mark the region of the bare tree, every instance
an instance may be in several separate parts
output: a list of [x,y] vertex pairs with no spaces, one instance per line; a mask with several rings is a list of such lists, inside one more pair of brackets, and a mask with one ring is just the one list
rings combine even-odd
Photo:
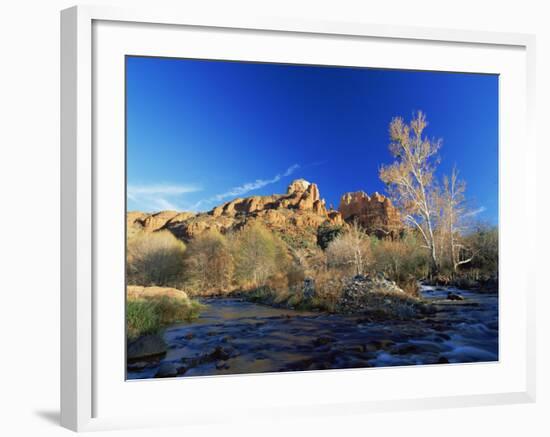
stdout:
[[441,146],[441,140],[430,139],[423,135],[425,129],[428,124],[424,113],[418,111],[408,125],[399,116],[391,120],[389,131],[391,140],[389,148],[396,161],[390,165],[382,167],[380,171],[380,179],[387,184],[392,199],[401,211],[406,222],[416,228],[422,237],[425,247],[430,253],[432,274],[438,271],[437,245],[435,235],[436,213],[434,203],[435,186],[434,181],[434,173],[438,163],[437,153]]
[[326,250],[328,265],[332,267],[348,269],[353,269],[354,274],[360,275],[364,274],[369,261],[370,251],[370,247],[368,237],[355,221],[352,226],[343,233],[330,242]]
[[443,202],[442,213],[442,221],[441,225],[443,234],[446,236],[451,264],[454,272],[456,272],[459,266],[471,262],[474,256],[473,251],[466,247],[461,238],[467,226],[466,219],[468,212],[465,199],[465,195],[466,185],[464,181],[459,179],[459,173],[457,169],[453,168],[450,178],[446,175],[443,180],[443,189],[442,198]]

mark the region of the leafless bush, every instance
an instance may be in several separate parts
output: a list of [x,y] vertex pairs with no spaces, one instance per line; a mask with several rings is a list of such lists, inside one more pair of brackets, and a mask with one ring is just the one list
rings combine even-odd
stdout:
[[168,231],[161,231],[150,233],[140,233],[128,239],[127,246],[127,280],[129,284],[167,286],[176,286],[180,283],[183,273],[183,267],[182,262],[185,249],[185,245]]
[[243,287],[256,287],[265,285],[267,280],[272,276],[281,273],[286,273],[290,264],[290,259],[285,244],[272,232],[264,226],[258,223],[251,223],[241,230],[232,236],[232,247],[235,264],[236,281]]
[[187,277],[187,283],[196,294],[204,294],[210,292],[218,293],[229,290],[231,285],[234,269],[232,254],[226,238],[216,230],[211,230],[194,238],[189,244],[185,256],[185,265]]
[[368,237],[361,229],[356,222],[351,227],[331,241],[328,246],[326,251],[328,267],[336,268],[349,273],[360,275],[365,273],[366,268],[370,261],[370,245]]

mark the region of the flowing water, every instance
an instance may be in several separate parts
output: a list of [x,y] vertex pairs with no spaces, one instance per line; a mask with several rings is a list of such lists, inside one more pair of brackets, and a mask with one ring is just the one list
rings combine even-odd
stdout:
[[[202,300],[208,307],[194,323],[170,326],[163,334],[168,347],[168,352],[161,359],[129,365],[127,377],[131,379],[155,377],[161,363],[171,363],[181,377],[208,375],[391,366],[498,361],[498,294],[438,287],[422,286],[422,296],[435,305],[437,312],[420,320],[373,322],[359,316],[348,316],[280,309],[256,304],[234,298],[218,298]],[[465,300],[447,300],[449,291],[462,296]]]

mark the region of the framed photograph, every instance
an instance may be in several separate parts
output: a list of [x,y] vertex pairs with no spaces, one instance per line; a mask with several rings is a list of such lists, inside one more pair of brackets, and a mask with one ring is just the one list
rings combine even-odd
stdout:
[[75,430],[194,424],[277,417],[529,402],[534,401],[534,215],[535,148],[533,140],[534,36],[526,35],[329,22],[197,16],[188,13],[73,7],[61,13],[62,131],[62,425]]

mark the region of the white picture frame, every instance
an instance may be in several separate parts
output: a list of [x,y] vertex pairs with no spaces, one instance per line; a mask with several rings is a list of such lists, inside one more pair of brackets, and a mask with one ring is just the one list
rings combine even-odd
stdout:
[[[263,376],[239,376],[191,379],[184,390],[230,390],[241,395],[234,398],[236,404],[242,403],[241,414],[212,405],[201,414],[201,397],[195,397],[194,411],[179,415],[176,410],[149,409],[150,414],[112,409],[108,404],[123,404],[126,399],[116,398],[121,389],[106,384],[106,373],[118,378],[119,370],[110,371],[98,352],[107,341],[103,333],[107,322],[116,319],[110,328],[123,330],[123,314],[105,313],[104,299],[97,299],[98,287],[117,273],[101,268],[103,264],[124,266],[102,256],[103,246],[99,240],[115,230],[104,231],[106,207],[98,208],[98,204],[111,205],[120,199],[120,185],[109,200],[104,187],[110,185],[125,172],[118,159],[112,159],[112,168],[107,169],[102,162],[103,155],[97,153],[97,141],[102,135],[102,93],[97,91],[101,75],[109,74],[113,87],[119,87],[121,78],[116,71],[103,67],[111,56],[119,57],[128,47],[116,26],[131,26],[133,50],[157,53],[166,40],[159,34],[185,28],[188,33],[235,30],[240,35],[268,33],[270,38],[342,38],[391,44],[429,44],[441,53],[452,45],[465,53],[479,49],[493,50],[495,67],[492,72],[500,73],[497,52],[513,54],[501,64],[512,63],[516,73],[510,73],[510,83],[500,90],[505,94],[514,87],[518,94],[505,100],[501,109],[502,120],[520,114],[516,131],[501,132],[505,162],[514,167],[501,168],[501,215],[510,231],[504,244],[511,248],[535,245],[535,213],[527,208],[508,209],[502,186],[510,187],[505,196],[522,195],[526,204],[535,205],[534,78],[535,38],[531,35],[378,25],[361,23],[342,23],[273,18],[197,16],[190,11],[132,10],[105,7],[77,6],[61,12],[61,374],[61,424],[76,431],[133,427],[194,424],[247,418],[253,406],[256,421],[266,417],[362,413],[367,412],[531,402],[535,400],[535,315],[534,302],[535,284],[532,255],[521,255],[523,259],[516,271],[503,277],[519,294],[510,296],[510,316],[515,316],[519,332],[507,334],[518,348],[516,362],[498,376],[511,382],[499,389],[497,377],[491,389],[480,389],[448,390],[432,388],[424,393],[412,386],[400,395],[399,386],[387,397],[374,393],[355,392],[345,401],[337,387],[351,386],[368,372],[372,388],[374,371],[383,380],[385,371],[368,369],[329,372],[305,376],[299,373]],[[131,388],[130,398],[143,391],[145,400],[154,392],[175,396],[184,386],[178,381],[125,382],[122,378],[119,385]],[[434,378],[448,378],[447,372],[425,367],[421,369],[394,369],[388,378],[406,382],[415,371],[415,378],[440,373]],[[499,372],[507,366],[504,358],[499,367],[463,366],[462,372],[474,381]],[[278,402],[252,404],[245,396],[261,385],[271,388]],[[296,395],[296,403],[284,404],[284,396],[278,397],[277,388],[303,387],[300,393],[310,390],[311,396]],[[452,68],[476,71],[476,62],[488,63],[487,59],[464,62],[457,56]],[[137,37],[140,25],[161,36],[149,39],[149,48]],[[115,106],[109,133],[114,136],[121,128]],[[528,222],[520,242],[513,238],[519,220]],[[120,354],[124,356],[122,337],[116,333],[111,346],[120,345]],[[320,395],[311,389],[321,382],[325,388]],[[515,189],[509,184],[513,173],[520,183]],[[507,105],[515,102],[519,107],[509,114]],[[120,241],[123,236],[112,233],[113,241]],[[106,22],[105,31],[93,27]],[[112,307],[120,309],[120,298]],[[510,254],[507,264],[516,261]],[[120,146],[115,135],[115,150]],[[501,338],[502,345],[510,339]],[[115,89],[113,95],[124,91]]]

